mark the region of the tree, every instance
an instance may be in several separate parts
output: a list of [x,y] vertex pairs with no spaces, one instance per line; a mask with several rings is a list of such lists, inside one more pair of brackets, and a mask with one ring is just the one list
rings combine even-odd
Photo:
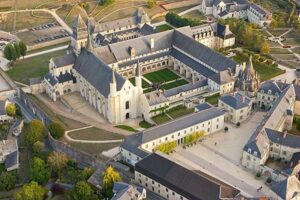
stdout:
[[34,157],[31,162],[30,165],[30,180],[33,181],[34,181],[40,184],[44,184],[47,183],[50,177],[51,173],[50,169],[45,162],[45,161],[37,157]]
[[48,159],[47,160],[49,165],[53,171],[54,172],[56,173],[59,178],[60,178],[62,174],[62,170],[67,166],[67,163],[69,159],[66,154],[59,152],[52,152],[48,157]]
[[49,126],[48,129],[53,138],[58,139],[59,139],[64,135],[65,131],[61,124],[56,122],[52,122]]
[[113,186],[115,182],[121,181],[121,177],[119,173],[111,166],[109,166],[102,175],[103,177],[102,183],[105,194],[105,196],[107,196],[111,193]]
[[228,131],[228,127],[226,126],[224,129],[225,133],[226,132]]
[[44,147],[45,146],[43,142],[39,141],[38,141],[34,143],[32,149],[33,147],[33,152],[36,153],[40,153],[41,151]]
[[14,47],[16,52],[16,57],[19,58],[20,58],[21,55],[19,43],[14,43]]
[[147,7],[150,9],[154,7],[156,3],[155,0],[148,0],[147,3]]
[[43,141],[43,140],[45,136],[45,128],[43,123],[39,120],[33,119],[29,124],[28,132],[26,136],[26,140],[28,143],[28,144],[32,145],[36,142],[39,141]]
[[269,44],[265,41],[264,40],[261,44],[260,51],[261,54],[268,54],[270,51]]
[[100,0],[99,4],[100,2],[100,4],[105,6],[109,5],[113,3],[113,0]]
[[12,60],[16,60],[17,58],[17,54],[15,49],[13,45],[9,43],[9,44],[6,45],[4,49],[4,57],[9,60],[12,61]]
[[16,106],[14,103],[8,103],[6,107],[6,111],[9,116],[15,116],[16,114],[16,109],[17,111]]
[[88,183],[87,183],[83,181],[79,181],[68,193],[68,199],[71,200],[93,200],[98,198],[95,196],[94,192]]
[[240,122],[237,122],[236,125],[236,127],[239,127],[240,126]]
[[5,190],[7,191],[13,189],[17,181],[17,177],[15,173],[16,172],[2,172],[0,176],[0,191],[4,191]]
[[15,193],[14,198],[16,200],[43,200],[46,193],[46,190],[41,186],[37,184],[39,183],[33,182],[32,182],[28,184],[25,184],[20,192]]
[[27,53],[27,48],[26,44],[22,41],[20,41],[19,44],[20,51],[20,55],[23,56],[23,59],[24,57]]

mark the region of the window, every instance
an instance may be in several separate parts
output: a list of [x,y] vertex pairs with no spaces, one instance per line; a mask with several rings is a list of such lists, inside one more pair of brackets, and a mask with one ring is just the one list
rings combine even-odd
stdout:
[[155,184],[154,180],[153,182],[152,180],[152,184]]
[[126,113],[126,117],[125,115],[126,119],[128,119],[130,118],[130,114],[128,113]]
[[166,142],[168,139],[168,137],[166,137],[165,140]]
[[172,195],[175,196],[175,192],[172,192]]
[[179,131],[178,136],[180,136],[180,132]]
[[220,126],[216,125],[216,129],[220,128],[218,127]]
[[209,129],[208,127],[207,132],[210,132],[210,128]]
[[166,188],[166,192],[168,192],[168,188]]
[[126,109],[129,109],[129,101],[126,101],[125,105]]

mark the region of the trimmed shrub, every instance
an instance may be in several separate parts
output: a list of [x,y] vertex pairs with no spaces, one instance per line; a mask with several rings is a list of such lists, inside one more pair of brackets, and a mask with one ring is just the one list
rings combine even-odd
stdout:
[[59,139],[64,135],[65,131],[61,124],[56,122],[52,122],[49,126],[48,128],[50,133],[53,138],[58,139]]

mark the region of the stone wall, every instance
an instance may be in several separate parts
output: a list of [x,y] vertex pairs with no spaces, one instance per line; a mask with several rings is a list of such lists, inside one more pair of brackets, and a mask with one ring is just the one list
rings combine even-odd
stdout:
[[195,5],[200,5],[202,1],[200,0],[183,0],[185,1],[180,1],[167,4],[160,5],[167,10],[174,9],[182,7],[193,6],[193,5],[197,6]]

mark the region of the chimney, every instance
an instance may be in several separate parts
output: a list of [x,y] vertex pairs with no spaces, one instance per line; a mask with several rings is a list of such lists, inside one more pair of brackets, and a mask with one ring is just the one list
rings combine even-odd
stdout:
[[154,49],[155,42],[153,37],[152,39],[151,37],[150,44],[150,48],[153,49]]

